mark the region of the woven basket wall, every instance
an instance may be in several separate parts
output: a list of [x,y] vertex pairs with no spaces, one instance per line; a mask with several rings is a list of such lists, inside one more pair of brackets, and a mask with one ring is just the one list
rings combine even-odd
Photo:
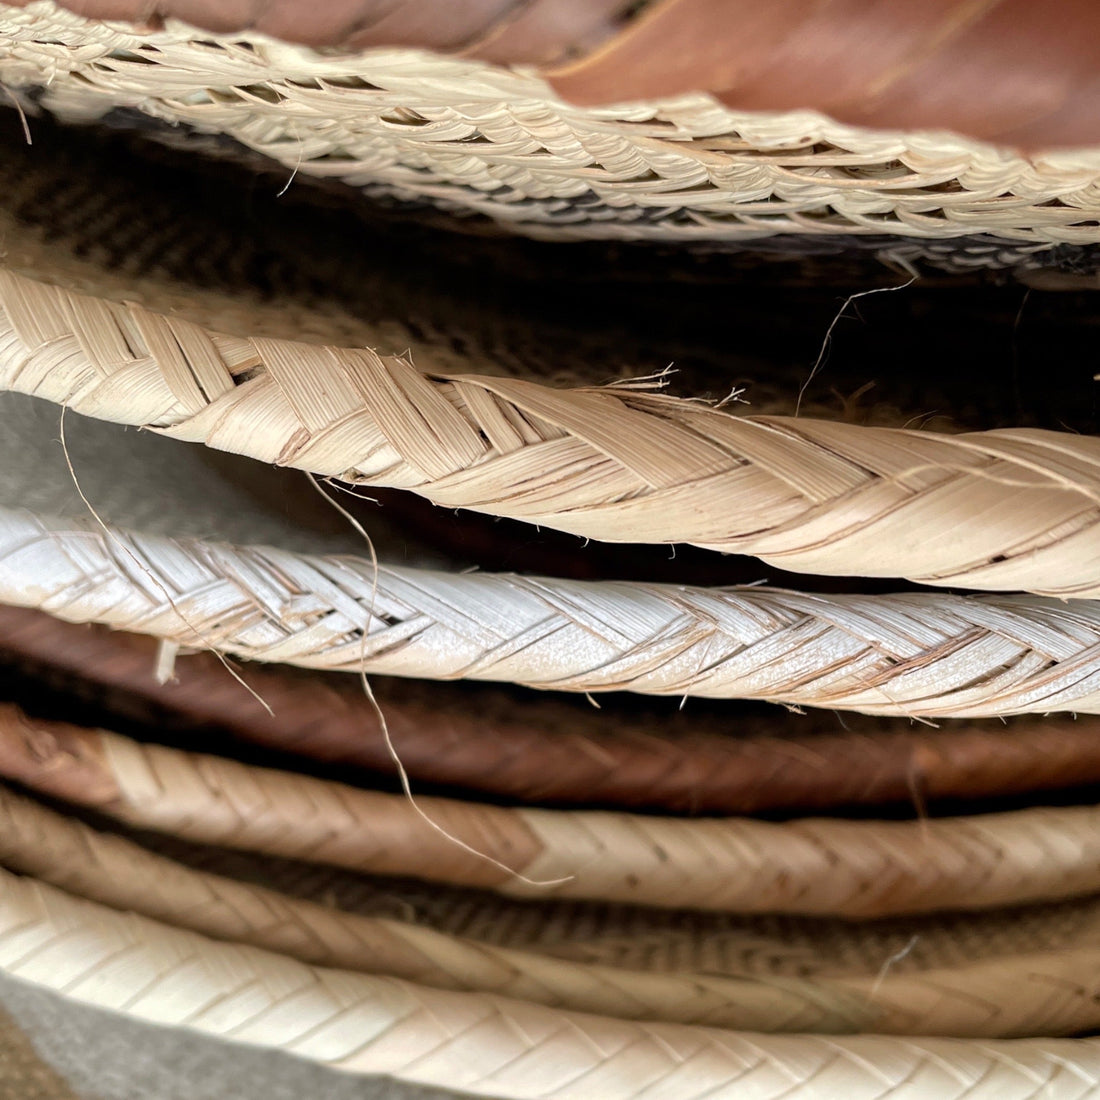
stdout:
[[1092,359],[1100,181],[1091,8],[1059,0],[1040,19],[1023,3],[800,7],[689,2],[411,5],[62,6],[37,0],[0,9],[0,1091],[42,1097],[644,1098],[1100,1097],[1100,424]]

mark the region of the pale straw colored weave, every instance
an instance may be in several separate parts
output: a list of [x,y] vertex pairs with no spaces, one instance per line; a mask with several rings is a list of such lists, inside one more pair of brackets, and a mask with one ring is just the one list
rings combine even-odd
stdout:
[[406,798],[134,741],[102,731],[56,731],[6,713],[3,724],[3,774],[138,826],[197,841],[358,870],[488,888],[513,896],[587,898],[678,908],[870,917],[953,908],[970,910],[1085,894],[1100,890],[1100,810],[1094,807],[1053,808],[909,822],[866,822],[807,818],[779,824],[736,818],[683,820],[617,813],[504,808],[440,798]]
[[4,874],[0,884],[0,964],[8,974],[88,1004],[109,1008],[136,1019],[177,1026],[284,1051],[349,1072],[383,1074],[499,1098],[641,1100],[697,1100],[752,1095],[768,1100],[844,1095],[852,1100],[986,1098],[1001,1100],[1072,1100],[1093,1095],[1100,1084],[1100,1058],[1093,1040],[1042,1039],[967,1041],[920,1038],[779,1036],[623,1020],[568,1012],[496,996],[435,990],[404,981],[314,967],[253,947],[223,943],[74,897],[45,884]]
[[879,975],[824,975],[806,978],[761,974],[733,976],[679,970],[647,972],[580,962],[535,951],[509,949],[447,935],[409,922],[365,916],[287,896],[250,883],[190,869],[118,836],[101,832],[0,788],[0,863],[80,896],[217,938],[261,947],[309,963],[397,977],[436,988],[498,994],[545,1005],[618,1017],[773,1032],[947,1034],[959,1037],[1013,1037],[1071,1034],[1099,1026],[1100,942],[1085,942],[1067,950],[974,960],[962,965],[896,973],[887,965]]
[[[33,878],[0,873],[0,966],[8,974],[133,1017],[278,1049],[341,1068],[502,1097],[651,1098],[1073,1098],[1100,1094],[1100,1057],[1093,1041],[1002,1040],[1100,1027],[1094,899],[1076,938],[990,907],[1090,895],[1100,889],[1100,831],[1094,806],[913,822],[678,820],[417,800],[421,811],[471,848],[430,829],[406,799],[86,731],[65,738],[34,722],[0,751],[8,776],[146,830],[149,847],[189,840],[247,850],[260,865],[290,859],[492,889],[544,926],[557,897],[852,918],[971,908],[978,932],[999,920],[1017,948],[965,954],[963,933],[903,944],[875,966],[830,964],[824,932],[803,974],[607,965],[647,955],[644,936],[513,946],[330,907],[248,881],[209,874],[0,791],[0,862]],[[944,586],[1099,597],[1100,448],[1068,433],[1007,430],[946,436],[774,417],[741,418],[635,388],[557,390],[508,377],[456,377],[446,352],[415,364],[347,346],[303,305],[276,325],[226,329],[128,303],[124,278],[109,301],[94,275],[84,296],[30,281],[18,256],[0,277],[0,386],[86,413],[354,482],[410,488],[440,504],[511,516],[610,541],[690,541],[811,573],[905,577]],[[71,120],[160,127],[227,140],[293,172],[491,218],[532,236],[751,242],[775,235],[948,241],[982,233],[1025,250],[1098,241],[1100,158],[1088,151],[1027,160],[943,135],[869,135],[806,115],[739,116],[701,97],[598,111],[565,107],[528,75],[396,49],[352,58],[317,54],[250,36],[198,36],[179,26],[139,31],[87,22],[39,3],[20,13],[0,7],[0,89]],[[1100,604],[1027,596],[839,596],[453,575],[326,556],[108,531],[45,509],[0,511],[0,598],[197,647],[327,669],[520,681],[543,688],[737,696],[913,716],[1100,710]],[[761,1036],[761,1030],[969,1035],[986,1041]],[[401,337],[343,317],[351,345]],[[904,956],[938,945],[963,957],[928,967]],[[681,945],[673,933],[652,950],[667,963]],[[688,944],[685,959],[722,951],[710,941]],[[1018,947],[1030,935],[1062,942],[1044,951]],[[832,933],[858,955],[863,933]],[[89,782],[65,789],[68,767]],[[770,950],[797,953],[777,934]]]
[[558,101],[540,79],[487,65],[406,50],[382,50],[350,56],[316,53],[246,33],[222,37],[171,23],[162,31],[95,22],[38,3],[21,10],[0,8],[0,79],[10,88],[41,89],[41,102],[64,119],[94,120],[118,109],[135,108],[161,121],[227,137],[299,174],[385,188],[397,197],[490,216],[528,234],[564,238],[604,237],[674,240],[750,240],[773,235],[886,235],[932,239],[983,233],[1041,245],[1096,241],[1095,219],[1100,208],[1100,158],[1095,151],[1070,151],[1027,159],[946,134],[875,133],[834,124],[809,112],[755,115],[730,111],[704,96],[596,109],[577,109]]
[[[1029,398],[1022,408],[1014,386],[976,386],[1003,365],[992,349],[993,333],[961,306],[974,291],[921,283],[870,299],[858,308],[870,322],[881,307],[917,310],[919,301],[964,318],[959,324],[914,322],[897,333],[881,330],[878,355],[849,358],[841,342],[810,384],[805,385],[828,325],[841,304],[836,287],[903,286],[899,275],[845,271],[843,258],[821,257],[816,290],[804,283],[781,294],[757,261],[665,249],[630,249],[630,264],[620,261],[621,246],[599,242],[574,248],[495,237],[466,237],[453,249],[419,220],[393,216],[362,201],[318,202],[311,190],[280,193],[282,180],[263,180],[99,129],[74,130],[34,118],[34,144],[27,147],[11,112],[0,158],[0,237],[4,268],[27,277],[189,320],[213,332],[374,349],[381,355],[405,355],[423,373],[521,376],[561,388],[634,379],[674,365],[669,388],[679,395],[721,398],[744,386],[737,408],[756,414],[791,415],[801,394],[799,414],[887,426],[925,426],[950,431],[1019,426],[1025,414],[1033,426],[1088,428],[1088,356],[1068,353],[1087,325],[1089,297],[1057,296],[1051,305],[1073,308],[1048,339],[1067,349],[1058,359],[1025,353],[1036,311],[1026,309],[1021,381]],[[1031,403],[1039,386],[1043,397],[1060,397],[1048,413]],[[940,347],[920,346],[922,334],[942,332]],[[1018,307],[1019,291],[999,290]],[[732,334],[729,317],[734,308],[740,320]]]
[[1100,714],[1100,603],[1027,596],[961,596],[921,593],[886,596],[817,596],[761,587],[711,589],[619,582],[577,582],[499,574],[460,574],[373,565],[367,557],[298,555],[268,548],[179,540],[104,529],[93,520],[49,520],[18,510],[0,509],[0,601],[47,611],[71,622],[94,622],[258,660],[338,670],[431,678],[499,680],[547,689],[748,698],[883,714],[972,717],[1058,711]]
[[423,375],[404,359],[356,349],[219,335],[176,317],[71,292],[3,271],[0,275],[0,388],[45,397],[81,413],[357,483],[412,489],[438,504],[507,516],[609,541],[684,542],[756,556],[785,569],[836,575],[901,576],[937,585],[1081,596],[1100,595],[1100,560],[1096,553],[1100,500],[1100,439],[1025,429],[946,435],[779,417],[734,417],[714,408],[629,387],[556,390],[520,379]]
[[1071,950],[973,961],[970,965],[909,973],[804,979],[758,975],[741,978],[686,972],[645,973],[476,943],[405,922],[361,916],[281,895],[258,886],[192,870],[121,838],[98,832],[9,792],[0,791],[0,814],[4,817],[3,861],[6,866],[117,909],[132,911],[218,938],[260,946],[311,963],[384,974],[439,988],[488,992],[544,1004],[614,1016],[767,1031],[874,1032],[993,1037],[1070,1033],[1096,1027],[1100,1014],[1087,976],[1097,970],[1098,946],[1089,942]]
[[[141,829],[135,834],[144,847],[193,869],[270,888],[285,896],[325,904],[352,914],[416,924],[446,935],[504,949],[535,953],[581,963],[654,974],[691,972],[768,981],[774,979],[915,977],[922,972],[956,970],[1014,957],[1067,953],[1100,942],[1097,895],[1018,906],[966,911],[948,910],[873,920],[660,908],[561,898],[527,898],[409,878],[380,877],[327,865],[193,842]],[[129,827],[115,823],[111,829],[128,833]]]

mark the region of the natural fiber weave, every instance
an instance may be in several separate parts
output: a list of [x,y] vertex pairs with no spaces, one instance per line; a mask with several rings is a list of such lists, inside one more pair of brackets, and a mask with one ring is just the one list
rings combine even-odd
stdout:
[[[839,722],[798,716],[719,714],[700,719],[692,709],[628,718],[612,707],[578,709],[547,698],[526,706],[486,692],[456,694],[433,684],[430,703],[421,697],[425,685],[413,682],[402,692],[394,681],[372,683],[403,766],[414,780],[463,787],[530,802],[583,803],[729,814],[781,808],[807,809],[897,801],[929,804],[938,799],[992,797],[1100,782],[1100,732],[1096,720],[1048,718],[930,728],[925,725]],[[248,694],[211,653],[182,653],[174,662],[171,680],[157,679],[158,645],[154,638],[63,622],[38,612],[0,605],[0,654],[56,684],[58,672],[112,693],[112,707],[127,706],[130,699],[165,709],[174,723],[224,730],[245,741],[326,761],[337,761],[393,776],[394,768],[375,711],[357,684],[340,677],[247,666],[235,671],[256,695]]]
[[188,322],[0,273],[0,388],[45,397],[89,416],[155,428],[167,435],[357,483],[413,489],[435,503],[503,515],[603,540],[688,543],[756,556],[788,570],[836,575],[901,576],[931,584],[1083,596],[1100,594],[1100,562],[1093,551],[1100,514],[1100,440],[1032,429],[944,435],[775,417],[743,417],[624,386],[558,392],[518,379],[424,376],[402,358],[255,337],[247,339],[212,334]]
[[[440,237],[423,217],[401,217],[351,196],[336,198],[294,188],[280,196],[283,182],[150,145],[123,133],[62,126],[34,118],[34,145],[26,146],[14,110],[0,114],[0,225],[4,266],[24,276],[184,318],[215,331],[375,349],[381,354],[408,354],[421,371],[512,375],[570,387],[638,377],[675,363],[677,393],[725,397],[733,386],[745,387],[754,412],[789,413],[838,304],[837,291],[904,280],[862,267],[838,272],[835,253],[819,259],[817,272],[777,295],[772,278],[791,277],[791,264],[774,265],[666,248],[630,247],[599,241],[567,248],[494,234]],[[1090,372],[1049,361],[1029,367],[1028,342],[1072,341],[1091,315],[1091,297],[1058,296],[1055,303],[1074,306],[1051,333],[1029,309],[1021,367],[1029,401],[1023,407],[1009,389],[974,388],[958,370],[959,361],[980,365],[989,342],[945,324],[939,344],[919,340],[938,331],[922,321],[907,325],[902,339],[880,331],[881,348],[852,371],[834,356],[822,386],[809,386],[800,412],[894,426],[950,408],[935,424],[966,428],[1068,424],[1086,431],[1092,422],[1079,416],[1092,385]],[[880,295],[869,302],[905,306],[928,293],[927,305],[971,321],[975,310],[955,296],[959,284],[926,290],[923,280],[898,295]],[[875,377],[877,400],[846,403],[830,394],[830,386],[850,395]],[[724,314],[732,297],[743,304],[736,342],[730,343]],[[917,369],[881,374],[878,365],[901,351]],[[990,291],[1016,312],[1019,293]],[[804,334],[788,324],[792,309],[803,318]],[[1004,305],[996,305],[997,324],[1005,324]]]
[[0,788],[0,864],[85,898],[217,938],[260,947],[310,963],[396,977],[441,989],[499,994],[549,1006],[618,1017],[773,1032],[947,1034],[959,1037],[1006,1037],[1072,1034],[1099,1026],[1098,983],[1088,981],[1100,963],[1100,943],[1081,943],[1076,949],[970,961],[968,965],[894,974],[888,966],[879,975],[824,975],[808,978],[754,973],[738,977],[681,970],[649,973],[574,961],[561,957],[476,943],[409,923],[348,913],[221,876],[192,870],[119,837],[97,831]]
[[38,3],[0,12],[0,81],[10,88],[36,88],[43,103],[62,118],[92,120],[126,107],[209,134],[221,134],[299,174],[383,186],[400,199],[431,202],[452,210],[482,213],[530,235],[675,240],[749,240],[776,235],[880,235],[940,239],[982,232],[1038,244],[1096,240],[1099,162],[1094,152],[1074,151],[1026,159],[950,135],[875,133],[838,125],[809,112],[758,115],[731,111],[705,96],[679,96],[668,101],[585,110],[563,104],[538,78],[471,61],[396,49],[343,57],[316,53],[251,34],[199,34],[179,25],[141,30],[92,21]]
[[906,716],[985,716],[1065,710],[1100,713],[1100,604],[1090,601],[1062,602],[1027,596],[964,597],[921,593],[893,596],[813,596],[762,587],[708,589],[610,582],[586,583],[490,574],[461,575],[374,565],[364,558],[296,555],[270,549],[150,537],[102,528],[94,522],[48,520],[0,508],[0,602],[46,610],[72,622],[95,622],[253,659],[326,669],[434,678],[503,680],[546,689],[748,698]]
[[99,731],[29,721],[9,707],[2,714],[2,774],[40,791],[76,802],[135,825],[199,841],[355,869],[488,888],[516,896],[593,898],[651,905],[747,912],[779,912],[867,917],[951,908],[972,909],[1075,896],[1100,890],[1100,811],[1093,807],[1042,809],[915,822],[856,822],[804,819],[778,824],[739,819],[676,820],[622,814],[502,808],[437,798],[409,799],[147,744]]
[[[599,243],[569,247],[491,236],[442,239],[422,223],[358,202],[321,200],[310,190],[280,194],[283,182],[208,164],[198,157],[163,153],[123,134],[60,127],[35,118],[33,146],[26,146],[12,110],[0,151],[0,227],[5,267],[36,280],[182,317],[213,331],[376,349],[381,354],[408,354],[421,372],[512,375],[564,388],[633,379],[674,364],[669,389],[679,395],[722,398],[738,387],[750,413],[838,419],[853,423],[953,431],[1027,426],[1095,433],[1088,337],[1092,314],[1091,294],[1031,295],[1019,325],[1020,289],[931,279],[853,303],[835,330],[835,350],[808,386],[807,378],[844,293],[904,283],[903,278],[853,266],[832,252],[815,260],[766,264],[743,257]],[[988,385],[991,376],[1012,340],[1012,385]],[[737,304],[736,340],[729,336],[729,309]],[[1057,255],[1082,270],[1063,247]],[[856,308],[867,323],[851,323]]]
[[[178,316],[219,332],[373,348],[381,354],[407,354],[420,371],[520,376],[557,386],[602,385],[676,365],[670,386],[678,395],[720,398],[741,387],[753,413],[790,415],[839,302],[838,292],[905,281],[832,255],[798,265],[653,248],[597,242],[566,247],[505,237],[465,235],[448,248],[427,224],[348,199],[340,203],[294,188],[280,197],[281,183],[149,146],[125,135],[34,122],[34,145],[26,146],[13,111],[0,116],[0,229],[5,267],[31,278]],[[1087,345],[1074,354],[1091,318],[1091,294],[1032,297],[1019,336],[1019,384],[1028,399],[1022,403],[1015,388],[984,386],[991,330],[972,323],[980,312],[997,331],[1007,332],[1019,305],[1019,290],[920,281],[901,292],[866,299],[862,314],[880,323],[845,328],[845,355],[835,355],[802,396],[800,414],[886,426],[921,425],[950,431],[1011,426],[1060,427],[1089,434],[1092,429]],[[738,302],[737,340],[730,342],[726,315],[731,299]],[[1055,341],[1066,351],[1053,362],[1045,349]],[[942,324],[928,325],[924,309],[935,309]],[[851,338],[873,341],[856,354]]]
[[734,977],[780,978],[913,976],[929,970],[955,970],[1018,956],[1069,952],[1100,942],[1096,895],[1013,907],[968,911],[942,911],[874,920],[661,908],[557,897],[527,898],[409,878],[376,877],[341,868],[234,849],[213,847],[114,823],[113,831],[127,832],[143,846],[192,869],[274,889],[286,896],[325,903],[348,913],[418,924],[451,937],[588,964],[651,973],[695,972]]
[[1096,969],[1097,946],[1083,944],[1079,950],[978,962],[967,967],[911,974],[804,980],[758,976],[745,980],[689,972],[650,975],[462,941],[406,922],[364,917],[278,895],[260,887],[186,869],[123,839],[100,833],[2,790],[3,865],[117,909],[131,911],[209,935],[285,953],[308,963],[386,974],[438,988],[496,993],[543,1004],[622,1017],[769,1031],[843,1032],[847,1031],[999,1037],[1071,1033],[1097,1026],[1096,994],[1080,978]]
[[[1092,1047],[793,1042],[703,1031],[695,1025],[1000,1036],[1097,1027],[1097,947],[1068,938],[1069,950],[995,958],[992,948],[957,967],[891,969],[905,943],[873,970],[754,980],[690,968],[616,972],[614,937],[545,952],[458,941],[439,930],[346,913],[271,892],[282,857],[482,886],[506,894],[864,917],[1090,895],[1100,889],[1100,841],[1093,807],[913,823],[677,821],[402,799],[8,715],[5,771],[46,793],[155,831],[147,846],[168,852],[178,836],[250,850],[268,889],[198,871],[234,853],[210,848],[186,866],[1,794],[0,859],[110,904],[89,906],[41,882],[0,876],[0,966],[80,999],[349,1066],[503,1096],[793,1096],[1090,1095],[1100,1090]],[[243,331],[106,299],[94,273],[85,297],[0,275],[0,384],[74,408],[355,481],[416,489],[432,500],[617,540],[691,541],[813,572],[906,577],[945,585],[1100,597],[1098,449],[1070,433],[927,434],[852,430],[812,420],[742,419],[633,388],[561,392],[510,378],[459,378],[454,370],[309,342],[281,342],[261,324]],[[1093,709],[1100,703],[1098,605],[1022,597],[840,597],[379,570],[364,561],[126,535],[65,519],[34,501],[40,516],[0,512],[0,598],[166,637],[161,669],[181,645],[353,671],[517,680],[541,687],[746,697],[910,715]],[[438,59],[394,51],[401,96],[436,97],[437,107],[370,108],[396,90],[387,72],[376,89],[342,66],[380,58],[336,59],[263,42],[225,43],[162,28],[88,45],[38,33],[11,35],[0,11],[0,79],[62,114],[133,126],[144,109],[182,137],[247,138],[252,150],[365,188],[518,220],[525,232],[633,233],[675,240],[721,225],[746,242],[778,230],[847,234],[852,214],[825,209],[825,185],[878,205],[859,232],[889,237],[899,208],[915,239],[957,240],[976,160],[959,163],[917,194],[883,197],[912,166],[838,166],[829,148],[760,157],[726,126],[716,140],[691,111],[722,112],[710,102],[673,106],[697,129],[638,136],[619,111],[579,112],[563,131],[557,103],[514,99],[525,78],[460,63],[443,79]],[[995,240],[1045,249],[1066,229],[1090,246],[1097,204],[998,180],[987,196]],[[770,161],[747,222],[742,188],[752,159]],[[1053,168],[1090,171],[1077,193],[1095,190],[1100,165],[1068,153]],[[605,128],[578,158],[574,135],[595,120]],[[482,81],[465,119],[458,89]],[[32,7],[29,18],[65,23],[50,7]],[[623,956],[643,955],[647,945],[624,936]],[[679,948],[675,935],[654,950],[667,961]],[[432,831],[417,808],[469,847]],[[530,901],[529,925],[553,918]],[[260,944],[212,943],[193,932]],[[518,107],[525,133],[507,129]]]
[[494,996],[433,990],[398,980],[316,968],[255,948],[221,943],[72,897],[41,882],[4,875],[0,892],[0,964],[7,973],[83,1002],[113,1009],[129,1016],[286,1051],[351,1072],[380,1073],[496,1097],[629,1100],[645,1095],[686,1100],[752,1094],[768,1100],[844,1095],[859,1100],[996,1097],[1000,1100],[1074,1100],[1091,1095],[1100,1084],[1100,1059],[1091,1040],[987,1040],[977,1044],[948,1039],[783,1037],[630,1021],[565,1012]]
[[[228,33],[255,32],[344,53],[374,46],[419,46],[502,63],[536,66],[572,102],[597,104],[710,90],[728,104],[759,110],[780,106],[821,109],[840,119],[878,126],[948,129],[1042,148],[1095,144],[1100,137],[1090,106],[1100,60],[1093,44],[1100,21],[1086,0],[1049,0],[1038,9],[1028,0],[996,0],[975,6],[959,0],[928,4],[893,4],[886,10],[871,0],[821,8],[791,0],[775,0],[764,13],[749,0],[656,0],[624,5],[618,0],[595,0],[580,6],[572,0],[352,0],[319,9],[305,0],[221,4],[214,0],[160,0],[155,10],[159,17],[182,17],[204,30]],[[150,10],[143,0],[62,0],[61,6],[85,16],[149,25]]]

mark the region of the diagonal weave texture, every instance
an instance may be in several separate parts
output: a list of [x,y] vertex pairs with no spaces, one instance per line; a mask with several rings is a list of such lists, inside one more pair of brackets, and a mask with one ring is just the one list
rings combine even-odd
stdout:
[[1095,151],[1067,151],[1028,159],[946,134],[875,133],[834,124],[809,111],[759,115],[730,111],[708,96],[693,95],[618,107],[585,109],[565,105],[540,79],[487,64],[399,49],[340,57],[279,43],[256,34],[213,35],[177,25],[141,29],[87,20],[37,2],[21,9],[0,8],[0,79],[10,88],[39,88],[42,102],[64,119],[93,120],[129,108],[209,134],[222,134],[298,173],[360,185],[381,184],[396,197],[489,216],[532,236],[681,240],[750,240],[777,235],[886,235],[943,239],[981,233],[1041,244],[1095,241],[1100,162]]
[[673,909],[561,898],[525,898],[407,878],[376,877],[324,864],[282,859],[268,854],[210,846],[144,830],[138,834],[141,844],[187,867],[278,890],[282,895],[313,901],[319,898],[346,912],[407,922],[486,945],[537,953],[578,962],[651,973],[693,972],[740,977],[772,978],[861,977],[873,980],[933,970],[957,970],[1014,956],[1071,952],[1100,942],[1096,895],[1022,906],[966,911],[943,911],[875,920]]
[[581,582],[487,574],[455,574],[372,565],[366,558],[297,555],[272,549],[153,537],[101,528],[93,522],[50,520],[0,508],[0,601],[47,611],[71,622],[94,622],[258,660],[316,668],[434,678],[504,680],[547,689],[752,698],[881,714],[973,717],[1062,710],[1100,714],[1100,603],[1021,596],[962,597],[921,593],[893,596],[814,596],[764,588],[709,589],[613,582]]
[[[1027,0],[999,0],[978,4],[957,0],[929,4],[864,2],[808,7],[797,0],[773,0],[765,13],[749,0],[656,0],[625,5],[619,0],[447,0],[353,0],[318,8],[304,0],[240,0],[230,5],[211,0],[159,0],[157,15],[179,16],[210,32],[258,31],[284,40],[349,51],[377,45],[421,46],[499,62],[535,64],[574,102],[604,103],[703,90],[717,91],[725,102],[749,108],[813,107],[861,124],[951,129],[1040,146],[1089,144],[1100,138],[1090,104],[1098,68],[1095,12],[1086,0],[1056,0],[1038,8]],[[149,24],[151,8],[141,0],[68,0],[61,5],[83,15]]]
[[840,1095],[856,1100],[1040,1100],[1075,1100],[1092,1095],[1100,1085],[1100,1058],[1093,1040],[988,1040],[978,1043],[941,1039],[784,1037],[628,1021],[564,1012],[501,997],[432,990],[397,980],[316,968],[258,949],[221,943],[72,897],[45,884],[4,874],[0,891],[0,964],[7,973],[89,1004],[111,1008],[129,1016],[283,1050],[351,1072],[378,1073],[514,1100],[587,1100],[595,1094],[608,1100],[700,1100],[751,1094],[763,1100],[797,1100]]
[[[432,685],[430,703],[420,697],[424,684],[377,680],[372,685],[403,765],[412,779],[480,790],[526,802],[596,803],[697,813],[740,814],[779,808],[813,809],[849,805],[1000,796],[1100,782],[1100,721],[1084,716],[930,726],[910,723],[839,723],[834,716],[753,716],[724,713],[700,719],[693,711],[670,710],[648,718],[629,718],[607,705],[596,711],[545,698],[526,706],[482,689],[475,695]],[[150,637],[60,621],[43,613],[0,605],[0,653],[38,679],[78,678],[77,683],[126,693],[111,700],[115,709],[132,701],[167,708],[174,722],[221,730],[246,741],[320,760],[343,762],[391,776],[395,770],[375,711],[359,685],[341,677],[247,666],[236,671],[256,696],[245,690],[212,653],[179,653],[170,681],[157,678],[158,642]]]
[[155,428],[167,435],[357,483],[410,488],[438,504],[516,518],[597,539],[640,542],[688,542],[724,551],[754,554],[783,569],[833,575],[898,576],[937,585],[1081,596],[1100,594],[1100,560],[1095,551],[1100,513],[1100,439],[1023,428],[952,436],[779,417],[738,417],[698,404],[624,387],[556,391],[519,379],[422,375],[404,360],[363,350],[217,335],[183,320],[0,273],[0,387],[46,398],[94,417]]
[[1067,950],[970,960],[963,964],[899,973],[888,967],[877,975],[826,975],[804,978],[769,974],[715,975],[683,969],[650,973],[486,944],[447,935],[409,922],[365,916],[283,895],[250,883],[190,869],[120,837],[102,833],[0,788],[0,864],[85,898],[217,938],[257,946],[313,964],[387,975],[442,989],[491,993],[551,1006],[618,1017],[773,1032],[944,1034],[960,1037],[1018,1037],[1071,1034],[1100,1026],[1097,971],[1100,963],[1100,942],[1085,942]]
[[806,979],[755,975],[747,980],[689,972],[649,974],[475,943],[403,922],[361,916],[283,896],[258,886],[187,869],[119,837],[102,834],[0,788],[3,865],[87,898],[219,938],[263,947],[314,964],[385,974],[438,988],[496,993],[538,1003],[613,1016],[766,1031],[864,1032],[1000,1037],[1074,1033],[1098,1026],[1097,990],[1081,977],[1096,972],[1100,944],[1082,944],[1078,949],[995,959],[907,974]]
[[639,904],[740,912],[778,912],[866,917],[954,908],[977,909],[1086,894],[1100,889],[1100,808],[1041,809],[911,822],[865,822],[807,818],[779,824],[732,818],[687,821],[618,813],[509,809],[439,798],[409,799],[143,743],[104,732],[29,720],[7,707],[0,722],[0,768],[7,777],[135,825],[197,841],[360,870],[492,889],[514,896],[593,898]]

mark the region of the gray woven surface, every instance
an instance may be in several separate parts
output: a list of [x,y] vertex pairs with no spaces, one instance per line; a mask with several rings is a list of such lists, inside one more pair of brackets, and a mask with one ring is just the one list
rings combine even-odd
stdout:
[[[244,459],[73,414],[65,414],[65,438],[73,470],[88,501],[105,522],[153,533],[272,545],[298,552],[365,553],[364,541],[336,511],[321,501],[300,472],[271,469]],[[0,503],[49,516],[88,518],[88,505],[81,500],[60,442],[60,416],[56,404],[7,392],[0,395]],[[404,559],[406,540],[397,545],[388,533],[384,514],[380,509],[371,521],[370,533],[381,551],[388,549]]]
[[85,1007],[4,976],[0,976],[0,1004],[30,1038],[42,1059],[60,1074],[83,1100],[451,1100],[456,1094],[374,1078],[354,1078],[278,1053],[218,1042],[198,1035],[144,1025],[105,1011]]

